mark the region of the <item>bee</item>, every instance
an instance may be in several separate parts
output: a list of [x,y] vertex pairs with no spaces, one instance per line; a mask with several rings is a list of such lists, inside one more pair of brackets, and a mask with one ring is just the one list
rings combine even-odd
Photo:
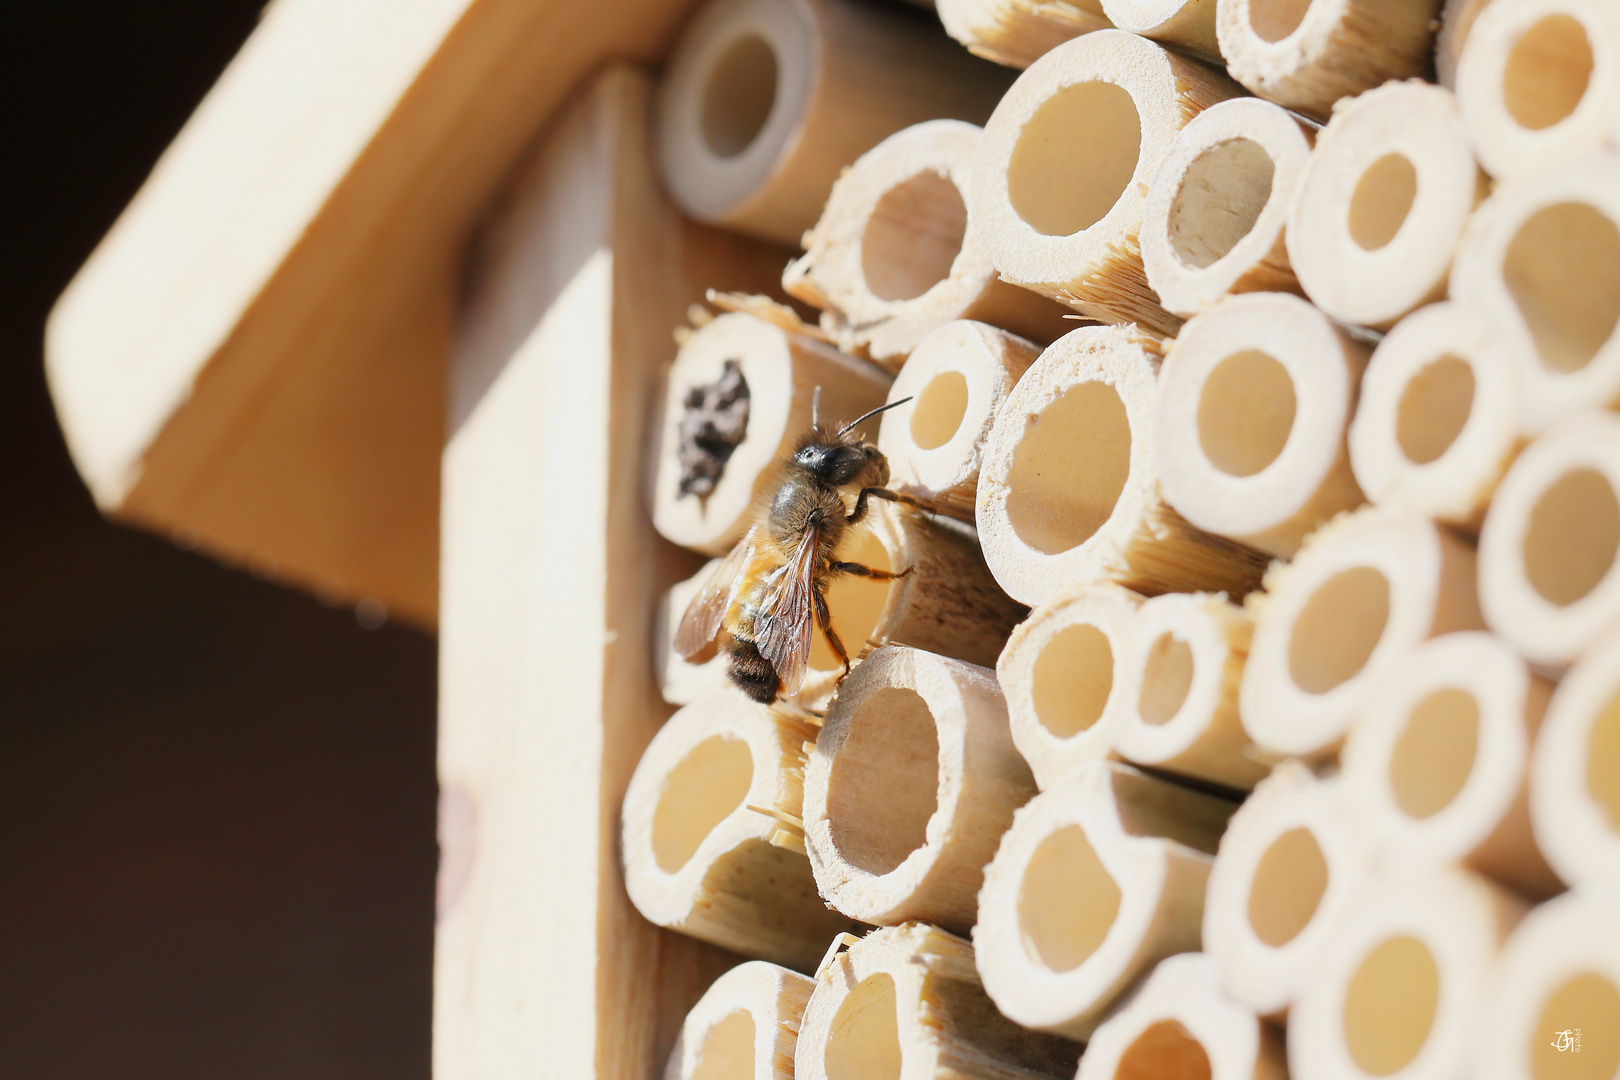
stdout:
[[762,505],[751,528],[704,583],[687,608],[672,643],[677,653],[689,659],[717,640],[729,657],[728,676],[749,697],[766,704],[798,692],[805,676],[814,620],[847,675],[851,667],[848,652],[832,625],[824,593],[831,578],[851,574],[877,581],[907,577],[912,568],[893,573],[836,558],[842,542],[864,521],[870,499],[876,498],[930,510],[921,500],[886,489],[890,473],[887,459],[877,447],[853,432],[864,420],[912,400],[907,398],[878,407],[839,429],[818,424],[813,406],[812,427],[785,462],[773,497]]

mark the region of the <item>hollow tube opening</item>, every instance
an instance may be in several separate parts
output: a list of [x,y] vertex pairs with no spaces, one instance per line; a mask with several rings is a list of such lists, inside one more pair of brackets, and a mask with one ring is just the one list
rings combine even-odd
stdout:
[[833,760],[828,784],[827,811],[833,844],[844,861],[873,875],[891,873],[914,851],[926,844],[928,823],[938,808],[939,746],[934,718],[924,699],[911,688],[889,687],[868,695],[851,718],[848,736]]
[[966,414],[969,398],[969,389],[966,377],[959,371],[945,371],[937,375],[925,386],[912,407],[910,430],[912,441],[920,450],[932,450],[946,444],[956,435]]
[[1246,913],[1251,929],[1262,943],[1273,948],[1281,948],[1296,938],[1314,917],[1329,884],[1329,867],[1314,834],[1306,828],[1296,827],[1278,836],[1261,856],[1251,879]]
[[1620,319],[1620,229],[1605,213],[1586,203],[1568,202],[1541,209],[1526,220],[1507,247],[1502,266],[1503,281],[1531,335],[1542,365],[1554,373],[1571,373],[1586,367],[1611,338]]
[[1082,827],[1069,824],[1043,839],[1027,866],[1019,888],[1018,916],[1023,945],[1031,960],[1059,974],[1076,969],[1101,946],[1118,915],[1122,895],[1119,886],[1098,857]]
[[1610,1080],[1620,1072],[1620,992],[1610,980],[1593,972],[1583,972],[1564,981],[1547,996],[1532,1032],[1528,1056],[1532,1080]]
[[754,1076],[754,1052],[756,1032],[753,1016],[746,1010],[740,1009],[730,1013],[709,1028],[706,1033],[691,1075],[691,1080],[751,1080]]
[[1166,724],[1177,715],[1185,703],[1195,672],[1194,654],[1188,643],[1172,633],[1166,632],[1157,638],[1149,650],[1145,661],[1138,712],[1143,721],[1156,726]]
[[1589,795],[1601,810],[1610,830],[1620,835],[1620,694],[1613,694],[1594,718],[1587,746],[1585,781]]
[[871,293],[884,301],[904,301],[918,298],[949,275],[966,236],[967,210],[961,193],[949,177],[933,171],[924,171],[885,192],[869,217],[861,239],[862,274]]
[[1475,391],[1475,379],[1472,367],[1467,362],[1452,354],[1445,354],[1422,367],[1404,387],[1397,409],[1396,424],[1397,443],[1403,455],[1414,465],[1426,465],[1438,459],[1449,449],[1463,429],[1470,415]]
[[651,838],[653,854],[658,867],[666,873],[676,873],[690,860],[706,837],[745,800],[753,779],[753,759],[746,741],[726,735],[714,735],[698,744],[671,770],[654,810]]
[[722,53],[712,69],[704,86],[700,114],[700,129],[705,145],[717,158],[728,159],[739,156],[753,143],[765,126],[775,102],[778,82],[778,59],[770,43],[757,34],[738,38]]
[[1348,982],[1341,1021],[1344,1044],[1356,1066],[1370,1076],[1388,1076],[1406,1067],[1418,1055],[1432,1028],[1439,999],[1439,970],[1427,946],[1413,936],[1401,935],[1384,940],[1367,953]]
[[[845,574],[833,577],[825,591],[831,625],[850,654],[856,656],[875,633],[894,583]],[[894,569],[889,552],[873,533],[861,532],[840,557],[876,569],[887,571]],[[814,671],[825,673],[842,671],[842,663],[835,655],[819,627],[812,634],[808,667]]]
[[1569,606],[1590,594],[1611,573],[1620,544],[1620,503],[1607,477],[1592,468],[1576,468],[1564,474],[1541,494],[1531,509],[1522,549],[1523,563],[1527,579],[1540,597],[1559,607]]
[[1129,478],[1132,432],[1124,401],[1113,386],[1099,381],[1075,384],[1039,414],[1027,421],[1024,433],[1016,448],[1006,482],[1010,492],[1005,506],[1010,525],[1024,543],[1048,555],[1059,554],[1085,543],[1109,520]]
[[1201,1042],[1181,1023],[1175,1020],[1161,1020],[1144,1029],[1123,1053],[1113,1074],[1113,1080],[1211,1080],[1213,1074],[1211,1062]]
[[1266,469],[1281,455],[1292,432],[1297,403],[1293,381],[1286,368],[1268,353],[1248,348],[1226,357],[1208,374],[1200,394],[1197,421],[1200,446],[1208,462],[1223,473],[1240,478],[1252,476]]
[[1092,727],[1102,716],[1113,687],[1114,656],[1108,636],[1092,624],[1079,624],[1066,627],[1052,638],[1037,655],[1031,679],[1036,718],[1052,735],[1060,739],[1070,738]]
[[1357,183],[1349,205],[1349,231],[1354,242],[1364,250],[1373,251],[1383,248],[1394,239],[1407,219],[1417,194],[1417,173],[1411,161],[1400,153],[1390,153],[1381,157],[1368,168]]
[[1402,731],[1394,745],[1389,761],[1389,782],[1394,799],[1401,812],[1415,820],[1425,820],[1448,807],[1464,787],[1473,767],[1477,751],[1480,714],[1478,702],[1470,692],[1454,687],[1445,687],[1428,694],[1408,713]]
[[902,1073],[903,1057],[899,1038],[897,993],[893,977],[879,972],[864,979],[845,997],[831,1023],[823,1057],[824,1069],[828,1080],[898,1080]]
[[1136,169],[1142,138],[1139,114],[1130,93],[1112,82],[1092,81],[1064,88],[1041,105],[1022,130],[1008,165],[1007,187],[1010,204],[1022,220],[1038,233],[1050,236],[1068,236],[1083,231],[1105,217],[1126,190]]
[[1171,203],[1168,219],[1168,236],[1172,250],[1181,263],[1191,269],[1203,269],[1225,257],[1251,231],[1271,196],[1276,166],[1262,145],[1248,138],[1237,138],[1208,148],[1190,163]]
[[1250,0],[1249,9],[1251,28],[1260,39],[1269,43],[1276,43],[1290,36],[1299,29],[1311,5],[1311,0]]
[[1313,694],[1325,694],[1361,673],[1386,629],[1390,610],[1390,587],[1384,574],[1371,566],[1357,566],[1339,573],[1321,585],[1302,610],[1293,627],[1289,648],[1289,669],[1292,680],[1301,690]]
[[1541,19],[1524,32],[1510,52],[1502,73],[1503,104],[1516,123],[1529,130],[1543,130],[1563,121],[1576,110],[1587,90],[1594,64],[1592,48],[1584,26],[1577,19],[1565,14],[1554,14]]

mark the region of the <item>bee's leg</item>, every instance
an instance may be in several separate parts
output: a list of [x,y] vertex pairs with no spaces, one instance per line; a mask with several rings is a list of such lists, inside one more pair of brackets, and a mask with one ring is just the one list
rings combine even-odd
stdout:
[[818,583],[812,589],[812,600],[814,613],[818,624],[822,630],[834,654],[843,665],[844,675],[848,675],[851,669],[850,661],[846,650],[837,634],[832,628],[829,611],[821,588]]
[[829,569],[835,572],[848,574],[876,580],[893,580],[903,578],[910,575],[915,567],[910,567],[898,573],[884,570],[880,570],[855,563],[833,561],[829,565]]
[[868,497],[874,497],[910,506],[928,513],[935,513],[935,508],[930,504],[915,497],[880,487],[866,487],[859,493],[855,507],[846,519],[846,523],[851,524],[858,522],[866,512]]

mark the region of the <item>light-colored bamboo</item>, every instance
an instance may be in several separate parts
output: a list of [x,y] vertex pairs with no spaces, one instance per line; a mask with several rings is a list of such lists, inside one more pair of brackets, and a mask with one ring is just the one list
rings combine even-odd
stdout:
[[793,1080],[793,1057],[803,1012],[816,984],[813,978],[764,961],[750,961],[735,967],[715,981],[686,1016],[663,1074],[663,1080]]
[[1251,617],[1220,595],[1175,593],[1152,598],[1137,611],[1119,666],[1121,674],[1113,739],[1114,752],[1129,762],[1246,791],[1270,773],[1270,763],[1256,758],[1239,716],[1238,695],[1253,629]]
[[850,920],[828,909],[818,896],[806,852],[801,817],[806,744],[815,738],[815,729],[788,714],[727,691],[699,700],[677,712],[652,740],[629,782],[622,809],[621,846],[626,889],[640,913],[651,922],[743,954],[804,971],[811,971],[834,935],[854,928]]
[[[779,479],[776,465],[811,428],[813,398],[819,386],[821,420],[851,420],[882,403],[892,380],[888,373],[806,336],[791,332],[749,314],[725,313],[691,334],[669,371],[663,409],[656,444],[656,467],[651,470],[653,519],[659,532],[674,543],[713,555],[725,555],[749,528],[753,507],[769,497]],[[699,428],[683,439],[683,424],[693,412],[692,399],[716,388],[734,364],[746,387],[744,434],[724,459],[708,494],[683,491],[682,446],[694,433],[713,438]]]
[[1620,633],[1611,630],[1588,650],[1563,678],[1552,698],[1532,754],[1530,770],[1530,814],[1535,837],[1548,862],[1564,882],[1578,888],[1612,893],[1620,889]]
[[1398,863],[1462,863],[1529,897],[1544,898],[1563,890],[1532,837],[1527,792],[1529,757],[1553,684],[1529,671],[1522,658],[1503,641],[1487,633],[1467,632],[1436,637],[1414,648],[1391,675],[1351,730],[1342,755],[1342,782],[1364,826],[1383,847],[1385,857]]
[[1318,779],[1301,762],[1281,763],[1254,791],[1230,821],[1209,875],[1202,933],[1203,947],[1218,965],[1225,992],[1263,1015],[1281,1019],[1314,972],[1315,957],[1357,903],[1372,864],[1373,848],[1337,779]]
[[975,319],[1045,343],[1073,328],[1062,318],[1066,308],[1040,295],[1002,281],[968,223],[965,195],[981,130],[963,121],[934,120],[903,129],[864,154],[837,180],[815,227],[805,234],[806,254],[789,266],[783,281],[788,292],[823,309],[821,327],[843,350],[864,355],[895,370],[926,334],[952,319]]
[[797,1080],[924,1080],[940,1076],[971,1080],[1067,1080],[1072,1076],[1081,1047],[1063,1038],[1026,1031],[997,1013],[985,995],[974,967],[974,950],[966,941],[932,927],[915,923],[878,930],[825,960],[804,1015],[794,1059]]
[[1311,152],[1316,128],[1278,106],[1256,98],[1237,98],[1216,104],[1195,116],[1175,138],[1149,188],[1140,236],[1147,279],[1166,310],[1189,318],[1233,292],[1300,292],[1286,249],[1285,232],[1289,208]]
[[1470,1075],[1485,990],[1503,942],[1527,909],[1522,901],[1483,878],[1462,869],[1439,867],[1427,871],[1402,873],[1377,882],[1325,944],[1288,1020],[1288,1052],[1291,1074],[1301,1080],[1358,1080],[1396,1075],[1413,1080],[1443,1080]]
[[1373,504],[1430,517],[1469,533],[1477,533],[1496,486],[1521,447],[1519,377],[1513,357],[1496,328],[1495,315],[1455,300],[1424,306],[1403,319],[1377,346],[1362,379],[1360,396],[1349,432],[1350,459],[1357,483]]
[[1035,794],[1035,782],[1011,740],[1004,701],[992,671],[918,650],[891,646],[876,651],[841,685],[828,710],[805,773],[803,814],[806,846],[818,889],[829,905],[857,920],[878,925],[923,921],[964,932],[973,924],[983,871],[1015,810]]
[[982,124],[1007,86],[1008,74],[966,54],[929,25],[922,14],[844,0],[719,0],[706,6],[688,23],[668,60],[655,125],[660,171],[671,196],[692,217],[794,247],[815,222],[841,169],[894,132],[925,120],[949,117]]
[[1595,405],[1620,405],[1620,169],[1620,157],[1603,152],[1566,167],[1502,186],[1477,212],[1465,234],[1453,271],[1451,294],[1480,310],[1490,311],[1519,367],[1524,424],[1531,432],[1541,431],[1562,417]]
[[1102,9],[1112,23],[1120,29],[1141,35],[1194,54],[1215,64],[1222,64],[1216,33],[1216,0],[1101,0]]
[[1616,921],[1612,894],[1576,890],[1531,910],[1508,937],[1491,979],[1470,1074],[1485,1080],[1547,1080],[1558,1077],[1595,1078],[1613,1076],[1620,1067],[1620,924]]
[[1286,237],[1290,262],[1307,296],[1330,316],[1343,322],[1385,330],[1411,310],[1446,296],[1452,261],[1469,216],[1487,192],[1488,179],[1475,161],[1455,98],[1447,89],[1417,80],[1388,83],[1339,104],[1318,137],[1290,212]]
[[1200,111],[1241,91],[1220,73],[1135,35],[1111,30],[1085,35],[1058,46],[1022,74],[987,122],[975,163],[968,208],[976,231],[1003,279],[1041,292],[1091,317],[1107,321],[1134,321],[1164,333],[1174,332],[1180,321],[1163,310],[1146,280],[1139,240],[1148,187],[1177,133]]
[[1475,21],[1491,0],[1445,0],[1440,15],[1441,26],[1435,37],[1434,60],[1437,80],[1442,86],[1455,92],[1458,63]]
[[986,559],[1002,588],[1022,603],[1041,604],[1074,587],[1113,582],[1146,594],[1177,590],[1225,591],[1240,596],[1253,587],[1264,567],[1264,557],[1240,544],[1213,536],[1188,524],[1161,495],[1158,474],[1164,463],[1156,451],[1154,392],[1161,344],[1133,327],[1081,327],[1050,346],[1019,382],[996,418],[980,472],[977,523]]
[[1100,0],[935,0],[938,14],[947,32],[975,54],[1010,67],[1025,68],[1056,46],[1079,35],[1108,28],[1112,25],[1103,13]]
[[1425,519],[1369,508],[1340,517],[1314,534],[1292,563],[1275,569],[1267,578],[1267,593],[1251,607],[1257,621],[1240,692],[1240,708],[1246,730],[1262,750],[1280,756],[1332,757],[1353,721],[1410,649],[1427,638],[1454,631],[1484,628],[1476,588],[1475,552],[1469,544]]
[[1173,508],[1191,524],[1275,555],[1292,557],[1307,535],[1331,517],[1366,501],[1353,476],[1345,438],[1369,350],[1304,300],[1289,294],[1253,293],[1230,298],[1190,321],[1171,347],[1157,388],[1154,429],[1162,492]]
[[1130,644],[1135,616],[1143,598],[1125,588],[1104,585],[1077,589],[1037,608],[1012,634],[997,663],[997,676],[1006,700],[1012,737],[1042,790],[1052,787],[1084,763],[1111,755],[1121,705],[1122,665]]
[[1259,96],[1315,117],[1327,118],[1335,102],[1394,79],[1421,77],[1428,69],[1440,0],[1218,0],[1217,29],[1220,50],[1231,76]]
[[655,673],[663,699],[669,704],[679,706],[688,704],[707,694],[725,689],[730,685],[727,673],[728,660],[715,643],[691,658],[682,657],[673,648],[674,639],[687,607],[702,586],[720,565],[720,560],[710,560],[697,574],[672,586],[660,602],[653,626],[654,637],[652,652]]
[[1206,877],[1221,834],[1236,804],[1161,780],[1117,762],[1093,761],[1021,808],[986,873],[973,935],[978,969],[986,991],[1002,1013],[1023,1026],[1088,1039],[1110,1007],[1134,980],[1168,955],[1199,950]]
[[877,444],[889,460],[892,488],[923,498],[941,511],[970,522],[974,520],[979,471],[992,425],[1001,406],[1041,350],[1033,343],[984,323],[960,320],[939,327],[920,340],[891,388],[890,401],[913,398],[911,406],[883,417]]
[[1620,543],[1620,418],[1606,410],[1571,417],[1538,437],[1508,470],[1484,521],[1479,544],[1479,588],[1481,605],[1491,628],[1516,646],[1531,661],[1556,668],[1572,663],[1606,630],[1620,621],[1620,570],[1616,566]]
[[1497,179],[1513,179],[1564,166],[1603,147],[1609,125],[1616,118],[1620,92],[1620,11],[1608,0],[1493,0],[1473,21],[1457,63],[1455,79],[1459,103],[1480,163]]
[[1184,952],[1161,961],[1143,984],[1121,1003],[1089,1040],[1075,1080],[1195,1080],[1287,1080],[1288,1072],[1282,1032],[1261,1020],[1252,1009],[1231,999],[1220,987],[1218,969],[1209,955]]

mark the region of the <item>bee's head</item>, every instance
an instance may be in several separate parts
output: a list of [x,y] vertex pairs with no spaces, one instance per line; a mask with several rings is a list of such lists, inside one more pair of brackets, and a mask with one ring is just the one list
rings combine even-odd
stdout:
[[792,458],[795,465],[830,486],[841,487],[859,480],[869,484],[881,484],[887,481],[887,464],[885,456],[872,444],[862,441],[817,440],[801,447]]

